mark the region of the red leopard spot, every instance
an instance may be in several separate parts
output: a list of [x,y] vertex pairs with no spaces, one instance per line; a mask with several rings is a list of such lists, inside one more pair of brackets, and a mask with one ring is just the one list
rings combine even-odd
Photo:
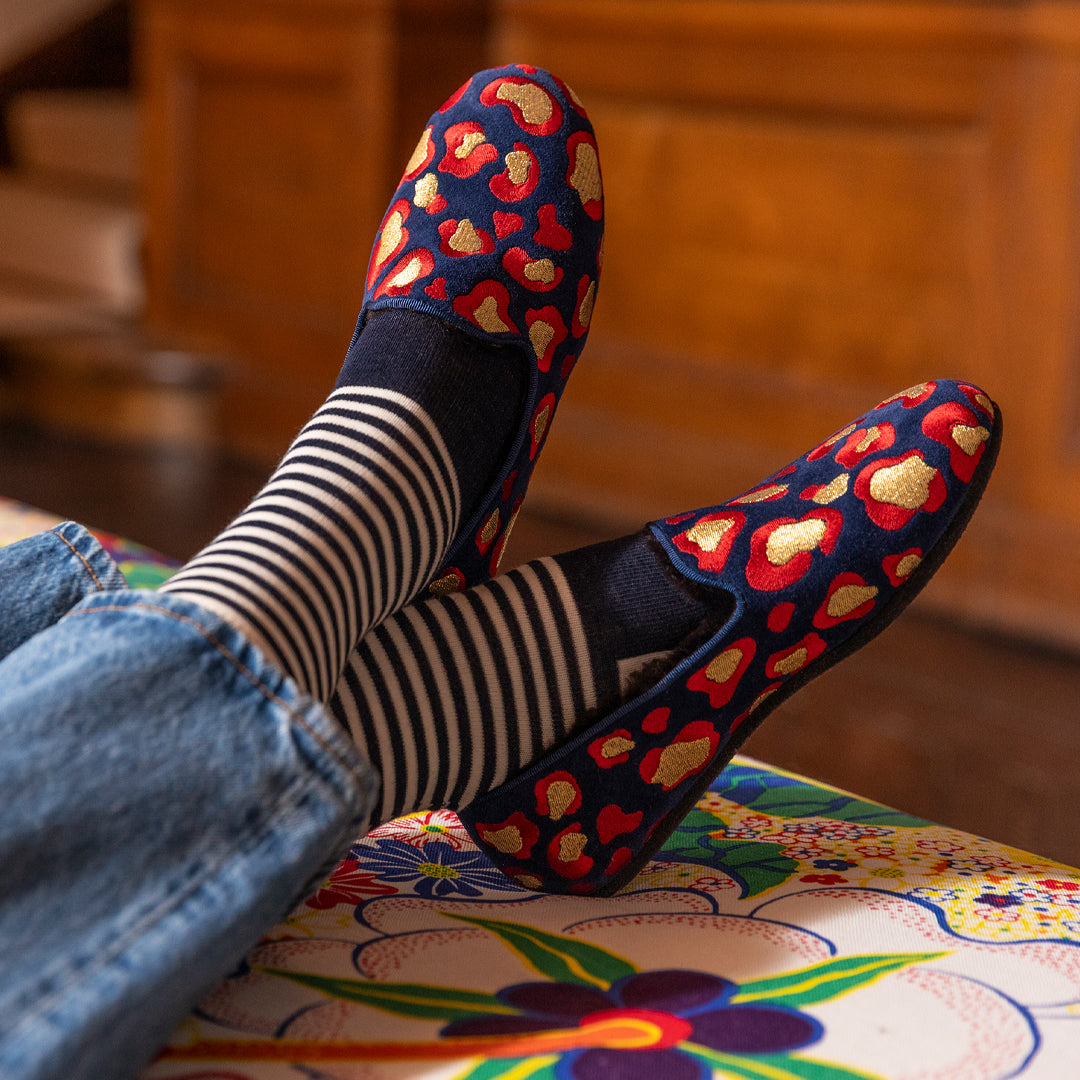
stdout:
[[727,646],[713,657],[704,667],[691,675],[686,683],[688,690],[706,693],[713,708],[720,708],[728,704],[734,695],[740,681],[754,656],[757,646],[753,638],[745,637]]
[[928,399],[936,391],[937,385],[936,381],[929,381],[912,387],[886,398],[875,407],[875,411],[895,402],[899,402],[903,408],[908,409],[918,406]]
[[523,227],[524,219],[516,213],[508,213],[496,210],[492,215],[495,234],[498,239],[502,239]]
[[788,601],[782,601],[773,607],[767,618],[768,628],[775,633],[780,633],[787,628],[795,611],[795,604]]
[[577,360],[577,354],[568,354],[563,360],[560,370],[560,377],[564,380],[568,378],[572,371]]
[[482,125],[474,121],[463,121],[448,128],[445,134],[446,152],[438,166],[438,171],[447,172],[460,178],[472,177],[486,164],[496,160],[498,152],[495,146],[487,141]]
[[670,518],[665,519],[665,523],[670,525],[677,524],[694,516],[696,512],[692,511],[668,517]]
[[446,279],[442,277],[438,277],[425,287],[424,292],[432,298],[442,300],[446,299]]
[[538,781],[534,786],[534,794],[536,798],[536,813],[556,821],[580,808],[582,800],[581,789],[572,774],[564,771],[556,771]]
[[660,785],[664,791],[671,790],[688,778],[699,773],[707,766],[720,742],[720,734],[709,721],[699,720],[688,723],[668,746],[648,751],[638,770],[645,783]]
[[611,859],[605,872],[605,876],[612,876],[624,867],[631,859],[633,854],[632,849],[624,846],[616,850]]
[[[706,514],[687,530],[673,537],[672,542],[677,549],[695,557],[701,570],[719,573],[724,568],[735,540],[745,522],[745,513],[732,510]],[[668,524],[675,524],[685,519],[681,518],[669,519]]]
[[487,333],[518,333],[518,329],[511,319],[509,312],[510,295],[505,285],[497,281],[489,279],[479,283],[467,294],[455,298],[452,304],[454,311]]
[[881,424],[858,429],[847,437],[842,447],[836,452],[835,461],[847,468],[853,468],[870,454],[888,449],[895,443],[895,430],[892,424],[886,422]]
[[472,81],[472,77],[470,77],[456,90],[450,96],[438,109],[439,114],[447,112],[457,103],[468,89]]
[[529,290],[536,292],[547,292],[558,286],[563,276],[563,270],[550,259],[545,257],[533,259],[523,248],[515,246],[507,250],[503,256],[501,263],[514,280]]
[[539,838],[539,830],[522,812],[516,811],[503,821],[489,824],[477,823],[476,830],[480,838],[484,843],[505,855],[510,855],[519,859],[526,859],[530,857],[533,846]]
[[398,296],[408,295],[414,284],[431,274],[434,268],[434,256],[426,249],[420,248],[406,253],[386,275],[373,296],[373,300],[385,295]]
[[766,663],[766,676],[771,679],[783,678],[800,671],[825,651],[826,643],[818,634],[811,632],[795,644],[779,651],[770,656]]
[[962,383],[958,383],[958,387],[966,396],[974,408],[978,409],[989,417],[993,417],[994,413],[993,405],[989,397],[977,387],[970,384]]
[[571,232],[559,223],[557,217],[557,211],[555,205],[550,203],[540,206],[537,212],[539,227],[533,235],[533,239],[536,243],[554,250],[562,251],[569,250],[572,245],[573,239]]
[[813,552],[819,550],[825,554],[831,554],[842,526],[843,516],[833,508],[824,507],[809,512],[801,518],[787,517],[775,519],[756,529],[751,539],[751,553],[746,569],[747,582],[755,589],[761,591],[777,591],[789,586],[803,577],[813,565]]
[[566,83],[557,76],[551,75],[552,78],[563,94],[565,99],[571,103],[571,107],[583,117],[588,120],[588,115],[583,105]]
[[641,726],[643,731],[650,734],[655,734],[662,733],[666,729],[671,712],[670,708],[664,707],[659,707],[649,712],[643,719]]
[[505,501],[509,499],[514,484],[519,474],[519,470],[515,469],[507,477],[502,484],[501,491],[502,500]]
[[526,198],[533,193],[540,179],[540,165],[535,155],[526,144],[517,141],[514,145],[514,150],[504,157],[505,169],[491,178],[488,185],[492,193],[503,202],[516,202]]
[[447,256],[458,258],[476,254],[486,254],[494,250],[494,240],[488,232],[481,228],[474,228],[469,220],[465,219],[460,222],[452,217],[441,222],[438,227],[440,239],[440,251]]
[[572,320],[572,332],[575,337],[584,336],[588,331],[592,316],[596,290],[596,283],[590,279],[587,275],[583,275],[578,284],[577,297]]
[[898,457],[877,459],[867,464],[857,476],[854,487],[855,493],[863,502],[868,516],[873,523],[884,529],[895,530],[902,528],[919,512],[932,513],[941,507],[947,495],[947,486],[939,471],[926,463],[920,451],[913,449]]
[[538,369],[543,372],[549,371],[555,350],[568,337],[568,332],[559,310],[551,305],[538,309],[530,309],[526,311],[525,320],[528,331],[528,335],[536,356]]
[[887,556],[883,559],[882,568],[886,574],[891,584],[895,587],[904,583],[921,562],[923,553],[921,548],[913,547],[899,554]]
[[978,416],[969,408],[957,402],[949,402],[936,407],[923,418],[921,427],[924,433],[932,439],[946,446],[950,455],[950,465],[954,474],[965,483],[970,481],[981,459],[990,435],[989,429],[982,425]]
[[625,729],[620,729],[601,736],[591,742],[588,748],[588,752],[598,766],[604,769],[608,769],[625,763],[629,758],[630,751],[634,748],[635,744],[629,731]]
[[533,80],[524,77],[504,76],[491,81],[480,93],[480,102],[489,107],[504,105],[509,109],[514,120],[522,129],[530,134],[541,136],[551,134],[561,126],[563,117],[561,106],[549,92]]
[[531,445],[530,450],[530,460],[534,459],[549,428],[555,406],[555,398],[554,393],[550,392],[543,397],[538,405],[530,422]]
[[400,199],[392,204],[383,219],[369,265],[365,289],[370,289],[379,272],[405,248],[410,235],[408,229],[403,226],[411,211],[411,205],[408,200]]
[[845,572],[836,576],[830,584],[824,600],[814,616],[813,625],[819,629],[826,629],[844,621],[862,618],[874,608],[879,590],[876,586],[869,585],[861,576],[853,572]]
[[585,213],[594,221],[599,221],[603,213],[602,187],[596,143],[593,137],[585,131],[573,133],[567,140],[567,154],[569,162],[566,178],[567,185],[577,192]]
[[432,138],[432,129],[429,125],[424,131],[402,177],[402,182],[415,179],[430,165],[434,158],[436,151],[436,146]]
[[602,844],[609,844],[616,836],[632,832],[637,829],[643,819],[643,811],[639,810],[628,814],[615,804],[609,804],[600,811],[597,820],[597,833]]
[[592,867],[594,860],[583,853],[587,843],[587,837],[583,834],[579,823],[574,823],[555,836],[548,845],[547,854],[549,866],[562,877],[571,880],[575,880],[585,876]]

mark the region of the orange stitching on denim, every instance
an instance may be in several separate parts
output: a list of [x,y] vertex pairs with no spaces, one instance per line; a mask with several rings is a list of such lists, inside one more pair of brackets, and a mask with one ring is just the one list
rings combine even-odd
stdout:
[[336,749],[301,716],[291,705],[275,694],[214,635],[195,620],[165,607],[141,602],[128,605],[106,605],[91,607],[81,607],[70,612],[65,617],[88,613],[103,612],[123,612],[138,608],[159,613],[196,630],[241,674],[267,699],[285,710],[325,750],[332,755],[339,764],[351,773],[352,768]]
[[72,553],[78,557],[93,580],[99,592],[104,591],[104,587],[86,558],[74,546],[66,537],[56,531],[56,526],[49,531],[68,546]]

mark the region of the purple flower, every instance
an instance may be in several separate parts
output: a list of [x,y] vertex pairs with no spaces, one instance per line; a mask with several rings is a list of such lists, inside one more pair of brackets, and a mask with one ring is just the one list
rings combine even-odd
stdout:
[[562,1054],[555,1075],[562,1080],[599,1080],[617,1075],[621,1080],[711,1080],[713,1069],[693,1053],[696,1046],[728,1054],[782,1054],[808,1046],[822,1037],[823,1029],[818,1021],[797,1009],[781,1005],[732,1003],[739,984],[705,972],[673,969],[636,973],[617,980],[607,991],[585,985],[554,982],[526,982],[505,988],[496,995],[502,1004],[521,1010],[519,1016],[491,1015],[452,1021],[441,1033],[448,1036],[509,1035],[578,1028],[621,1019],[656,1033],[652,1043],[636,1048],[596,1045],[583,1038],[582,1046]]

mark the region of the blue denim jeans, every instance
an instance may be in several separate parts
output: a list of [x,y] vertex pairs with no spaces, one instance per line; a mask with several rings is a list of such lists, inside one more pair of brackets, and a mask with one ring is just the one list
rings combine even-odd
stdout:
[[136,1075],[203,991],[219,980],[329,867],[362,827],[378,783],[333,719],[260,655],[239,633],[195,604],[153,592],[127,590],[120,571],[85,529],[70,522],[0,552],[0,1077],[109,1080]]

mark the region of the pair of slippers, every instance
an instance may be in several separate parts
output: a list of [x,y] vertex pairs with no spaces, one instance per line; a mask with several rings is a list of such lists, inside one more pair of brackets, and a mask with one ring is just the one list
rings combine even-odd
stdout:
[[[969,383],[941,379],[924,382],[887,399],[749,491],[725,503],[651,523],[651,534],[676,575],[728,613],[722,627],[650,688],[552,751],[532,767],[458,812],[464,826],[500,868],[526,887],[553,892],[608,895],[627,883],[661,845],[756,726],[788,696],[883,630],[930,580],[968,523],[994,466],[1002,433],[999,409],[981,389]],[[584,108],[564,83],[536,67],[517,65],[478,73],[450,97],[426,126],[376,237],[361,316],[388,306],[428,312],[482,340],[519,349],[528,360],[529,385],[515,440],[481,508],[462,529],[430,590],[443,593],[479,583],[495,572],[563,388],[587,337],[602,259],[603,199],[595,138]]]

